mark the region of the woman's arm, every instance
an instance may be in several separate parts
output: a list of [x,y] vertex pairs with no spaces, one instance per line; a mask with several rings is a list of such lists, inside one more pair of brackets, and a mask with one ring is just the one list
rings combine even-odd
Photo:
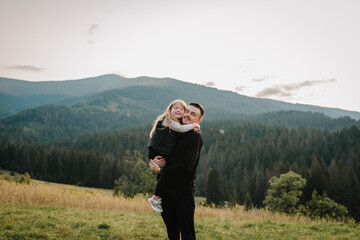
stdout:
[[171,121],[170,125],[167,124],[169,123],[165,120],[161,123],[165,126],[167,126],[171,129],[177,132],[182,133],[187,132],[194,129],[195,131],[198,128],[199,131],[200,129],[199,125],[195,123],[196,124],[185,124],[183,125],[178,122],[174,121]]

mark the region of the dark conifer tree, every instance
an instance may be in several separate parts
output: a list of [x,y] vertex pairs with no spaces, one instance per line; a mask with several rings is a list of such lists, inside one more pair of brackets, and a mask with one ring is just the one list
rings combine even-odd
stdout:
[[222,204],[222,195],[221,178],[219,169],[215,166],[215,167],[209,169],[207,181],[206,198],[207,203],[211,205],[212,204],[218,205]]
[[347,173],[349,174],[345,183],[345,193],[343,201],[344,201],[344,205],[347,206],[349,212],[351,216],[352,216],[358,221],[360,221],[360,185],[352,169],[348,169]]
[[244,200],[246,195],[250,190],[250,180],[248,172],[246,168],[244,168],[242,176],[242,179],[239,185],[240,185],[239,199],[243,201]]
[[248,210],[252,208],[253,207],[253,203],[251,199],[250,195],[247,191],[244,201],[244,205],[246,210]]
[[335,159],[333,159],[328,169],[329,177],[329,182],[327,190],[328,196],[336,202],[341,203],[342,201],[343,196],[344,192],[344,183],[342,178],[340,169],[336,163]]
[[239,202],[237,189],[235,185],[233,184],[231,188],[231,190],[229,196],[229,202],[231,206],[234,206]]
[[320,156],[314,156],[312,164],[310,170],[310,178],[306,180],[308,180],[307,184],[307,188],[310,188],[311,193],[316,189],[318,193],[322,195],[324,191],[328,188],[328,174],[327,169],[323,160]]

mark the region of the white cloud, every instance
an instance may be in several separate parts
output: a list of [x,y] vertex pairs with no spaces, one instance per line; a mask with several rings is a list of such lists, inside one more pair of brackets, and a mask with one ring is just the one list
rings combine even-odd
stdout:
[[273,87],[266,88],[262,90],[256,94],[256,97],[269,97],[273,96],[284,97],[291,97],[295,96],[295,91],[299,90],[305,87],[311,87],[317,85],[335,82],[337,80],[333,78],[330,79],[309,81],[309,80],[298,83],[287,84],[277,85],[271,86]]
[[43,70],[43,68],[35,67],[36,66],[24,65],[18,65],[14,66],[5,67],[2,69],[17,70],[29,72],[42,72]]
[[210,87],[215,87],[215,83],[210,81],[210,82],[205,83],[205,86]]

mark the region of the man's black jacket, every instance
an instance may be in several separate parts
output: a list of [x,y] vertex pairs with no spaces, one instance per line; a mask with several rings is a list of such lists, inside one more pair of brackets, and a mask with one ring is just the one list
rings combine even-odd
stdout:
[[189,132],[178,134],[174,147],[172,151],[166,160],[166,166],[162,168],[160,174],[163,181],[165,181],[165,192],[178,191],[194,191],[194,181],[196,177],[197,168],[199,163],[200,153],[203,143],[203,141],[200,132],[189,131]]

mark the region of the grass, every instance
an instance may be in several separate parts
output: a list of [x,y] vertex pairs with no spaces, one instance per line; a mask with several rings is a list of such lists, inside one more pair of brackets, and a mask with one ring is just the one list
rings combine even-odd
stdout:
[[[146,196],[140,196],[130,199],[112,197],[112,191],[77,187],[65,185],[48,183],[32,180],[30,185],[20,184],[3,180],[0,173],[0,239],[167,239],[165,226],[160,216],[154,213],[145,201]],[[323,220],[312,220],[302,216],[292,216],[260,210],[245,211],[240,205],[234,208],[217,209],[198,205],[203,199],[197,199],[197,204],[195,216],[195,226],[197,239],[335,239],[360,239],[360,226],[354,223],[348,224],[341,222],[330,222]]]
[[153,239],[165,239],[166,234],[161,222],[160,217],[147,213],[133,213],[129,212],[125,213],[100,210],[79,209],[71,208],[72,209],[52,207],[7,206],[1,208],[0,215],[0,220],[1,228],[0,239]]

